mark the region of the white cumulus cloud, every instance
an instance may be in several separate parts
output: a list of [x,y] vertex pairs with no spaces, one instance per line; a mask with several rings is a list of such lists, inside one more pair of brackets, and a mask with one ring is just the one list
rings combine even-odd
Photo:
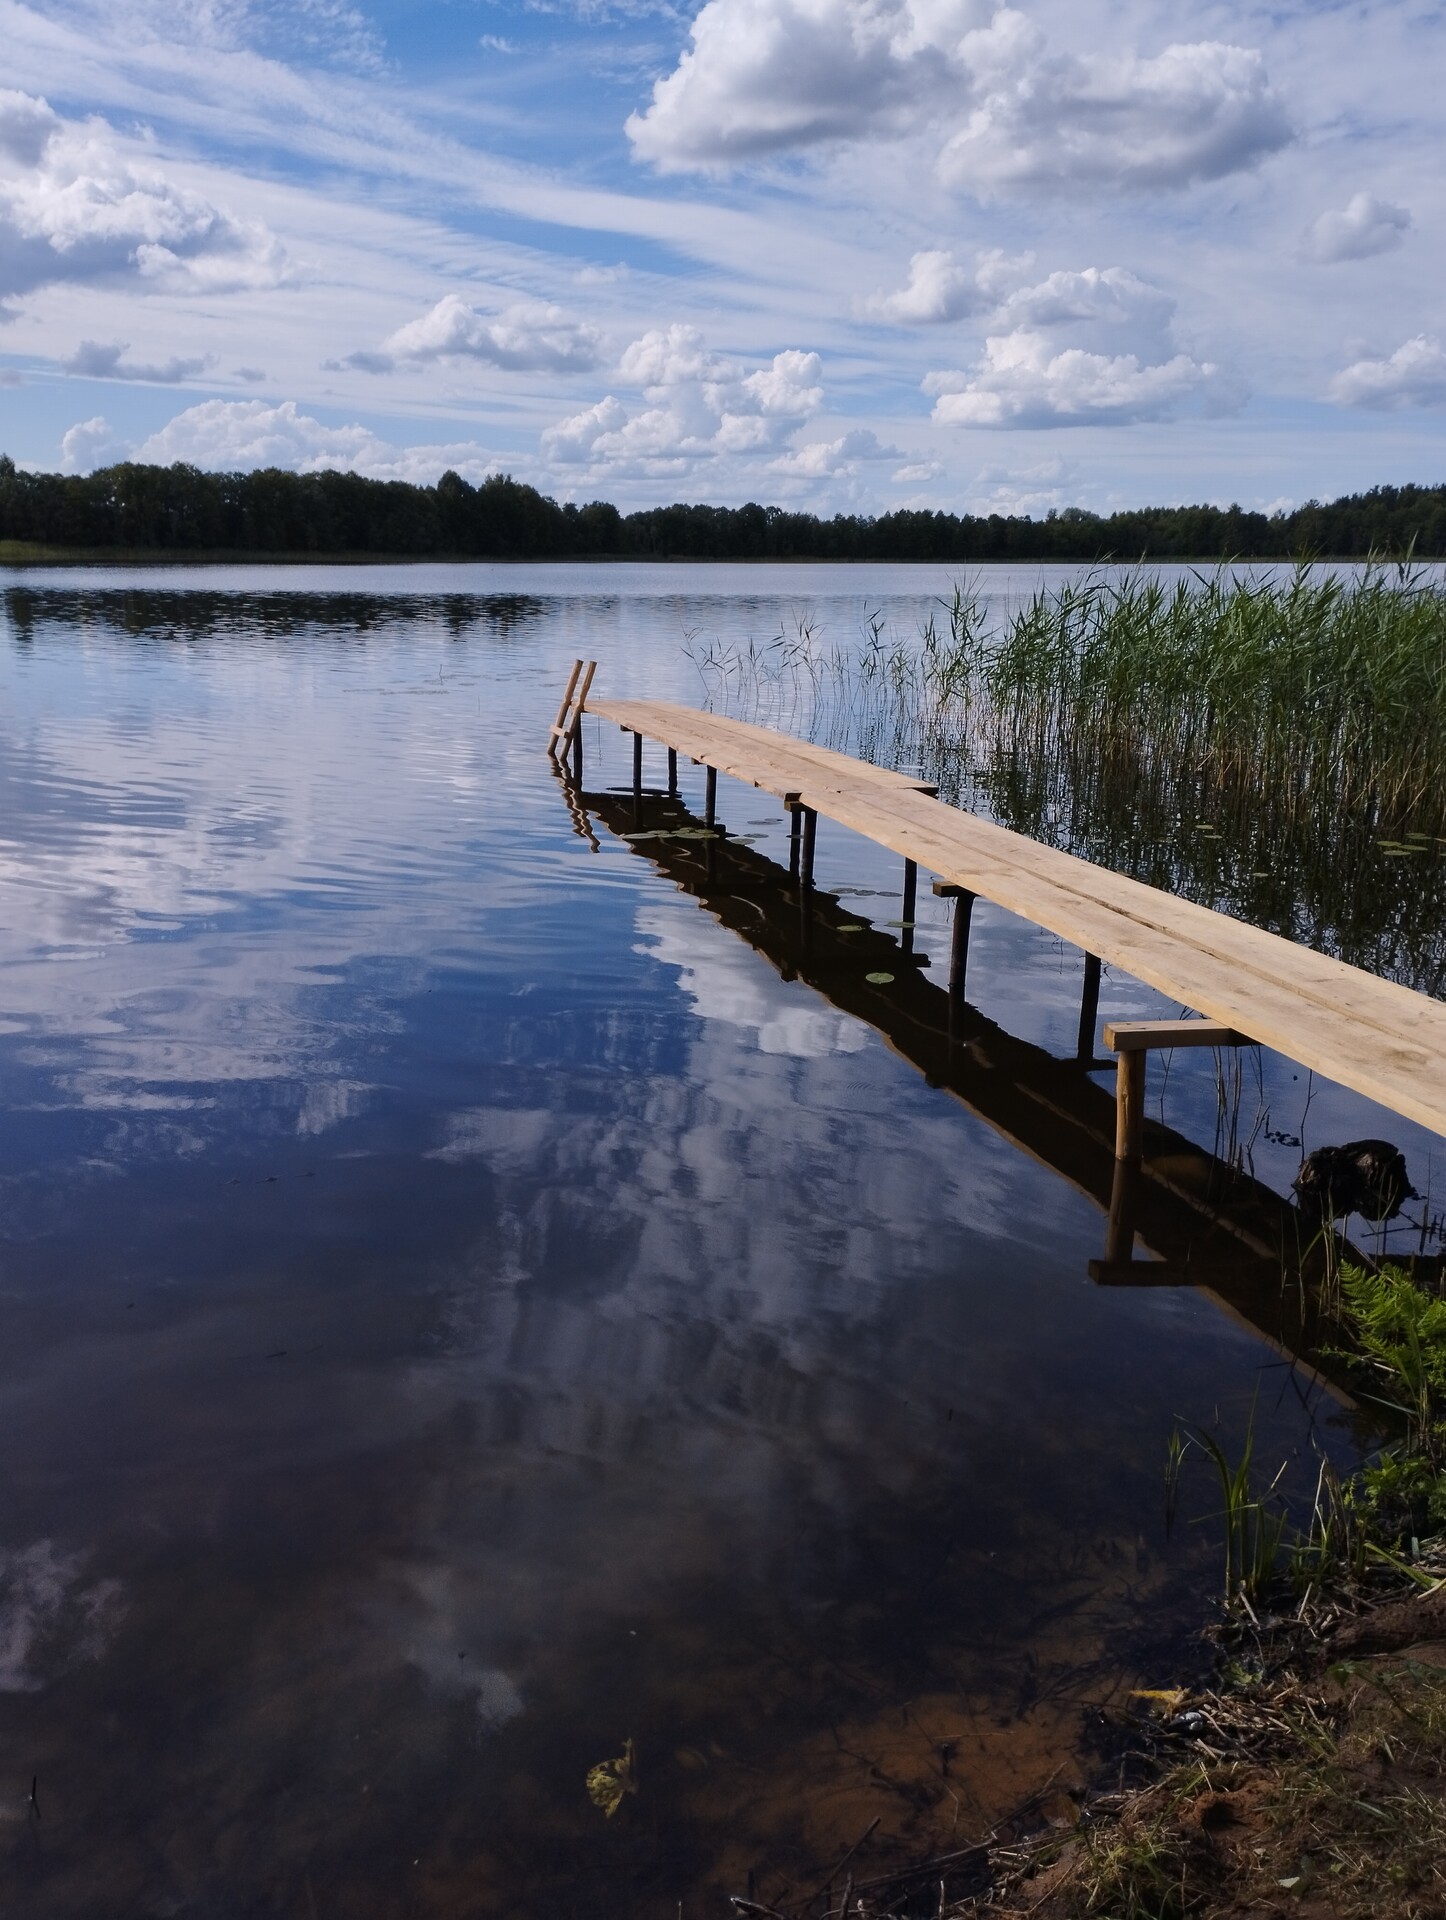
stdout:
[[989,296],[981,286],[977,272],[962,265],[949,250],[931,249],[915,253],[911,258],[908,277],[904,285],[890,292],[879,291],[862,304],[865,314],[899,324],[926,324],[954,321],[988,304]]
[[262,226],[238,221],[200,196],[173,184],[153,165],[128,156],[111,128],[98,118],[81,123],[63,121],[42,98],[0,90],[0,301],[60,282],[106,284],[128,279],[185,292],[274,284],[285,270],[280,245]]
[[1329,396],[1337,405],[1395,411],[1446,405],[1446,353],[1439,339],[1422,334],[1408,340],[1387,357],[1360,359],[1339,372],[1330,384]]
[[753,371],[710,350],[696,328],[675,325],[650,331],[628,346],[619,363],[620,380],[643,389],[644,407],[631,412],[614,394],[548,428],[541,437],[544,457],[567,466],[585,466],[594,474],[664,477],[683,475],[725,456],[779,452],[802,422],[821,410],[824,397],[818,354],[787,348]]
[[851,429],[835,440],[826,442],[809,442],[771,461],[771,470],[788,475],[807,478],[821,478],[851,473],[859,462],[902,459],[902,449],[881,443],[871,428]]
[[1162,291],[1122,268],[1054,272],[1038,284],[1017,290],[998,308],[980,360],[972,368],[929,373],[924,390],[937,396],[933,417],[939,424],[1002,428],[1127,423],[1166,416],[1189,394],[1218,384],[1218,369],[1178,351],[1170,329],[1175,304]]
[[358,352],[345,363],[367,371],[388,371],[399,362],[424,363],[442,360],[471,360],[512,371],[586,371],[597,364],[602,339],[596,329],[549,302],[518,302],[493,315],[485,314],[451,293],[423,315],[391,333],[379,353]]
[[626,122],[635,153],[663,170],[716,169],[787,151],[915,134],[936,143],[939,172],[946,182],[984,198],[1003,191],[1180,186],[1244,169],[1292,139],[1291,126],[1257,49],[1210,41],[1174,44],[1149,57],[1126,50],[1087,55],[1056,51],[1024,13],[971,0],[708,0],[692,24],[691,43],[673,72],[655,83],[651,104]]
[[656,82],[650,108],[630,117],[625,128],[639,156],[666,170],[724,165],[828,141],[856,140],[880,132],[901,133],[959,89],[961,77],[953,50],[962,34],[989,15],[979,0],[708,0],[691,25],[691,45],[672,74]]
[[1409,210],[1367,192],[1357,192],[1343,209],[1324,211],[1307,230],[1303,247],[1309,258],[1327,264],[1371,257],[1399,246],[1412,223]]
[[271,466],[301,472],[337,470],[430,485],[449,467],[474,483],[499,470],[502,463],[474,442],[396,447],[358,423],[332,427],[301,411],[294,400],[271,406],[264,402],[208,400],[185,410],[138,446],[118,440],[102,417],[71,427],[62,444],[68,470],[88,470],[126,457],[145,464],[168,465],[179,461],[213,471],[244,471]]
[[1176,188],[1243,170],[1292,139],[1290,124],[1257,50],[1216,42],[1174,44],[1150,58],[1123,51],[1084,56],[1051,52],[1038,28],[1013,9],[1004,9],[989,26],[967,37],[961,51],[975,79],[975,105],[939,155],[939,171],[945,182],[984,196],[1011,189]]
[[66,431],[61,441],[61,465],[64,472],[89,472],[128,458],[132,450],[130,444],[122,439],[103,416],[98,415],[76,424]]

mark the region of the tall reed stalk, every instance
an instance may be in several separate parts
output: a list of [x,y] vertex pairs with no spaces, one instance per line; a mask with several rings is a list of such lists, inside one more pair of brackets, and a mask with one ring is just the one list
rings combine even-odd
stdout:
[[1027,603],[992,620],[980,594],[960,587],[918,635],[898,637],[876,617],[852,647],[824,639],[806,619],[765,647],[693,650],[713,704],[937,779],[942,797],[989,813],[1006,825],[1435,993],[1446,992],[1446,582],[1418,567],[1375,564],[1350,577],[1303,565],[1289,577],[1240,577],[1227,568],[1166,582],[1144,568],[1103,571],[1037,592]]

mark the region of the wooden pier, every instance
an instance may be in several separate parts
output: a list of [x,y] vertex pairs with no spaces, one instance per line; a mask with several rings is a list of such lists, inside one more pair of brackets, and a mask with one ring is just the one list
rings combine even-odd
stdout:
[[[669,790],[675,789],[678,754],[709,769],[707,818],[711,821],[717,772],[772,794],[796,815],[792,854],[800,886],[811,888],[816,820],[824,816],[895,852],[904,862],[904,890],[911,895],[919,867],[939,875],[938,891],[958,894],[957,927],[977,896],[1024,917],[1103,962],[1131,974],[1209,1022],[1187,1037],[1203,1045],[1262,1044],[1444,1137],[1446,1129],[1446,1004],[1260,929],[1035,841],[937,799],[932,786],[766,728],[660,701],[595,699],[589,695],[561,713],[551,744],[559,760],[570,750],[580,771],[582,710],[634,734],[633,787],[642,793],[643,742],[652,740],[669,754]],[[1114,1029],[1119,1050],[1120,1155],[1138,1153],[1134,1119],[1144,1047],[1183,1044],[1181,1027],[1135,1022]]]

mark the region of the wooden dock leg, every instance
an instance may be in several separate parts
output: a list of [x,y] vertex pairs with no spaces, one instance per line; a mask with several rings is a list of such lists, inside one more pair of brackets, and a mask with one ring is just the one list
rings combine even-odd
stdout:
[[955,900],[956,905],[953,927],[948,991],[951,1039],[955,1012],[964,1002],[972,912],[976,897],[972,891],[958,884],[935,880],[932,890],[937,897]]
[[917,897],[917,862],[906,858],[904,865],[904,874],[901,917],[903,922],[901,946],[904,953],[912,953],[914,945],[914,927]]
[[961,889],[956,896],[956,908],[952,936],[949,990],[951,1000],[957,1004],[964,1003],[972,912],[976,897],[972,892]]
[[643,739],[641,733],[633,732],[633,790],[635,800],[641,801],[642,778]]
[[1101,961],[1096,955],[1086,953],[1077,1047],[1077,1058],[1083,1065],[1092,1062],[1095,1056],[1095,1036],[1097,1021],[1101,971]]
[[572,778],[575,785],[581,789],[583,776],[583,748],[581,716],[579,714],[572,736]]
[[1117,1158],[1115,1164],[1107,1220],[1104,1254],[1104,1264],[1121,1265],[1132,1262],[1135,1236],[1134,1214],[1139,1168]]
[[816,837],[817,814],[812,808],[803,808],[801,867],[801,884],[805,890],[812,890],[814,883],[814,861]]
[[706,770],[705,789],[705,826],[711,829],[715,826],[716,812],[716,796],[717,774],[715,767],[708,766]]
[[790,809],[790,848],[789,867],[790,879],[797,881],[800,874],[800,840],[802,825],[802,808],[795,803]]
[[1117,1094],[1115,1166],[1108,1219],[1105,1258],[1107,1262],[1131,1260],[1135,1236],[1134,1209],[1141,1163],[1147,1054],[1143,1049],[1119,1052],[1117,1063]]
[[1116,1159],[1138,1166],[1141,1159],[1146,1062],[1147,1054],[1142,1049],[1120,1052],[1117,1061],[1117,1104]]
[[668,752],[668,793],[670,798],[676,797],[678,790],[677,765],[677,749],[669,747]]

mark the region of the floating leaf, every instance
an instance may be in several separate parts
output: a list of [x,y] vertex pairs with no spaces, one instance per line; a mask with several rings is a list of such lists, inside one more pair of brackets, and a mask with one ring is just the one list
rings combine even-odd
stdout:
[[867,983],[878,985],[886,985],[894,982],[895,977],[892,973],[881,971],[867,973],[864,977]]
[[625,1794],[636,1794],[638,1790],[634,1760],[633,1740],[629,1738],[625,1741],[622,1754],[613,1759],[600,1762],[591,1768],[586,1777],[586,1789],[593,1802],[610,1818],[616,1813]]
[[1172,1715],[1178,1711],[1189,1696],[1189,1689],[1181,1688],[1149,1689],[1132,1689],[1130,1697],[1134,1699],[1146,1700],[1158,1704],[1166,1715]]
[[836,931],[842,934],[849,934],[865,931],[865,926],[861,923],[848,923],[839,926]]

